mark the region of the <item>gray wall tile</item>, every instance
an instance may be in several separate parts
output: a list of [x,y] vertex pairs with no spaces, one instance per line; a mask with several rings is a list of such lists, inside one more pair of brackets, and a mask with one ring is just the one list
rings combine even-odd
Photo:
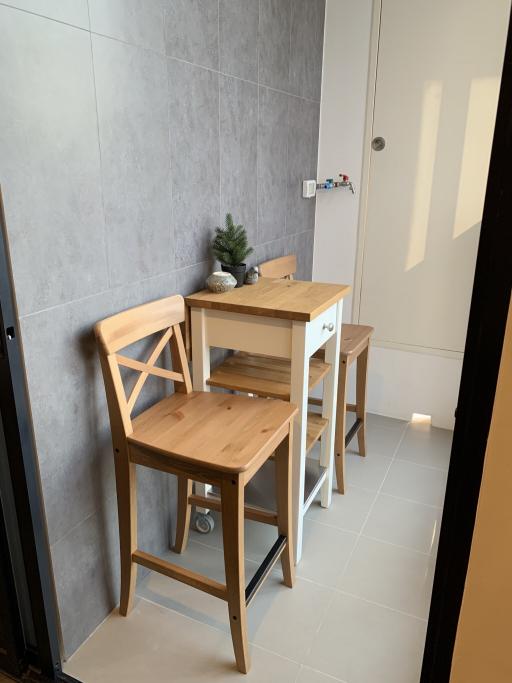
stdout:
[[67,0],[64,2],[61,0],[6,0],[2,4],[30,12],[52,19],[85,29],[89,29],[89,20],[87,0]]
[[304,179],[317,179],[318,138],[320,105],[314,102],[305,101],[296,97],[289,97],[288,106],[288,175],[286,232],[290,234],[314,229],[316,199],[303,199],[302,194],[302,183]]
[[[105,289],[107,281],[95,99],[89,34],[69,26],[5,7],[0,7],[0,89],[3,94],[0,112],[0,142],[1,176],[19,308],[22,314],[58,304]],[[13,59],[18,54],[24,58]]]
[[[307,5],[284,0],[163,0],[91,1],[92,35],[54,20],[87,26],[86,0],[58,3],[47,0],[17,0],[14,4],[51,19],[0,5],[0,86],[5,94],[0,112],[1,177],[5,200],[35,431],[66,651],[69,656],[118,602],[119,565],[116,501],[110,432],[103,383],[91,328],[97,320],[116,312],[176,292],[187,294],[202,288],[215,265],[209,248],[213,230],[230,210],[247,228],[256,252],[248,258],[249,265],[292,252],[298,255],[299,277],[311,277],[314,205],[300,198],[301,179],[315,175],[319,107],[309,100],[320,79],[318,68],[307,64],[306,51],[321,55],[322,36]],[[158,555],[168,547],[175,521],[176,479],[139,468],[139,534],[141,547]],[[138,413],[170,390],[163,381],[150,377],[134,412]],[[144,359],[152,340],[128,348],[126,354]],[[290,83],[290,40],[297,63]],[[212,362],[218,362],[227,351],[212,350]],[[135,379],[129,370],[125,376],[128,387]]]
[[91,31],[136,45],[160,52],[165,52],[163,15],[164,17],[164,0],[102,0],[88,0],[89,4]]
[[261,0],[260,4],[259,49],[259,83],[285,91],[289,91],[290,43],[290,0]]
[[219,61],[218,32],[218,0],[165,0],[165,39],[167,55],[206,67],[217,69]]
[[321,93],[321,83],[323,52],[323,42],[325,7],[325,0],[292,0],[290,76],[290,90],[295,94],[319,101]]
[[184,296],[205,288],[205,280],[212,271],[213,263],[211,259],[176,271],[176,292]]
[[287,172],[287,140],[288,96],[260,86],[259,93],[258,163],[258,243],[264,243],[280,237],[285,233]]
[[74,526],[100,506],[103,499],[114,493],[111,442],[105,396],[93,333],[93,324],[111,313],[111,297],[108,293],[38,313],[21,320],[21,327],[37,449],[43,487],[50,542],[55,543]]
[[214,227],[219,220],[219,107],[218,74],[205,69],[174,60],[169,60],[169,91],[172,151],[173,217],[175,237],[175,268],[181,268],[207,259],[209,255],[209,246]]
[[293,236],[292,237],[289,243],[289,247],[297,256],[297,270],[296,279],[311,280],[312,275],[313,255],[314,230],[310,230]]
[[255,244],[257,240],[257,143],[258,121],[258,86],[233,78],[220,76],[220,157],[221,179],[221,212],[222,216],[229,212],[233,214],[235,222],[243,224],[247,231],[250,243]]
[[258,75],[258,35],[259,13],[259,0],[220,0],[219,7],[220,14],[219,21],[219,38],[220,68],[221,72],[248,80],[257,81]]
[[119,602],[119,564],[117,514],[115,496],[105,500],[102,509],[87,518],[58,542],[51,546],[52,559],[62,631],[64,639],[64,651],[66,656],[70,656],[76,649],[91,633],[91,625],[100,623]]
[[173,241],[170,198],[170,153],[166,59],[158,54],[99,36],[93,36],[93,52],[96,83],[108,257],[111,285],[115,286],[169,271],[173,266]]

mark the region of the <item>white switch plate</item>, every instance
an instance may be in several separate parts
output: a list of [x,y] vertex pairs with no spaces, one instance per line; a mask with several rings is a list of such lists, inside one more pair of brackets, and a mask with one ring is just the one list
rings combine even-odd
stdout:
[[316,180],[303,180],[303,192],[302,194],[303,198],[313,198],[316,194]]

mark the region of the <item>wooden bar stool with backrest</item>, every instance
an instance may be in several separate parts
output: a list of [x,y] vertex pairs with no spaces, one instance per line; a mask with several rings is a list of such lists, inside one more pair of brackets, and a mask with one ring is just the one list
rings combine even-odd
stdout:
[[[343,324],[341,333],[340,360],[337,400],[335,448],[335,461],[338,491],[344,494],[345,486],[345,449],[357,434],[359,455],[366,456],[366,398],[368,355],[373,327],[361,325]],[[245,354],[236,354],[215,368],[208,383],[213,386],[253,393],[259,396],[270,396],[289,400],[291,376],[289,361]],[[258,268],[262,277],[278,279],[293,279],[297,269],[297,260],[295,255],[288,255],[262,263]],[[321,348],[310,360],[309,385],[310,390],[325,376],[329,369],[325,364],[325,352]],[[356,395],[356,403],[347,405],[346,399],[348,367],[355,361],[357,362]],[[356,412],[356,419],[350,430],[346,433],[346,410]],[[322,400],[309,397],[309,403],[313,405],[322,405]],[[313,415],[309,415],[308,422],[315,419]]]
[[[235,656],[239,671],[246,673],[250,665],[247,641],[246,608],[280,556],[285,584],[291,588],[295,579],[291,533],[291,446],[293,418],[297,411],[290,403],[225,394],[193,391],[180,326],[185,317],[183,297],[173,296],[128,310],[101,321],[95,327],[108,404],[114,452],[120,539],[121,573],[120,614],[127,616],[133,605],[137,565],[141,565],[227,601]],[[192,503],[220,509],[222,516],[226,585],[144,552],[137,544],[136,464],[174,474],[178,477],[178,507],[175,551],[179,553],[186,547]],[[278,538],[249,584],[245,589],[244,558],[244,517],[277,526]],[[244,488],[253,476],[275,451],[276,512],[244,506]],[[154,404],[133,418],[132,413],[148,374],[174,381],[175,392]],[[120,354],[121,349],[161,332],[145,363]],[[212,484],[220,489],[220,498],[192,496],[193,480]],[[120,366],[140,372],[130,396],[125,393]],[[173,371],[155,365],[168,343],[171,348]]]

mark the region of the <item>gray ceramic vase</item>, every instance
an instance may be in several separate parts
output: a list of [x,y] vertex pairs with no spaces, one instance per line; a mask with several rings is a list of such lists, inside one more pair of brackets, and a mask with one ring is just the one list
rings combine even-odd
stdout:
[[234,276],[227,272],[218,271],[213,273],[207,278],[206,283],[209,290],[215,293],[223,293],[231,290],[235,288],[237,284],[237,281]]

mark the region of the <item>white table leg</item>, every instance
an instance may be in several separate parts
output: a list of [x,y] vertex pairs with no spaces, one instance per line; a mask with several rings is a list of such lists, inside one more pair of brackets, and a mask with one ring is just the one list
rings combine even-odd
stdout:
[[298,407],[298,413],[295,418],[293,436],[293,464],[292,475],[293,479],[292,500],[293,527],[296,563],[300,561],[302,553],[303,520],[306,448],[307,410],[309,362],[307,339],[308,329],[308,324],[303,322],[293,322],[292,331],[291,376],[291,402]]
[[337,388],[338,382],[339,360],[341,337],[342,311],[343,300],[340,300],[337,305],[336,326],[336,331],[325,345],[325,361],[331,365],[331,369],[323,382],[323,399],[322,416],[330,421],[321,438],[321,450],[320,465],[327,468],[327,476],[321,488],[321,507],[327,507],[331,504],[334,466],[334,447],[336,420]]
[[[206,382],[210,375],[210,348],[207,344],[206,333],[206,313],[204,309],[199,309],[191,308],[191,315],[192,360],[192,369],[193,391],[209,391],[210,389]],[[206,496],[213,486],[199,482],[195,482],[195,492],[197,495]],[[205,508],[197,507],[197,512],[201,514],[208,514],[209,510]]]

